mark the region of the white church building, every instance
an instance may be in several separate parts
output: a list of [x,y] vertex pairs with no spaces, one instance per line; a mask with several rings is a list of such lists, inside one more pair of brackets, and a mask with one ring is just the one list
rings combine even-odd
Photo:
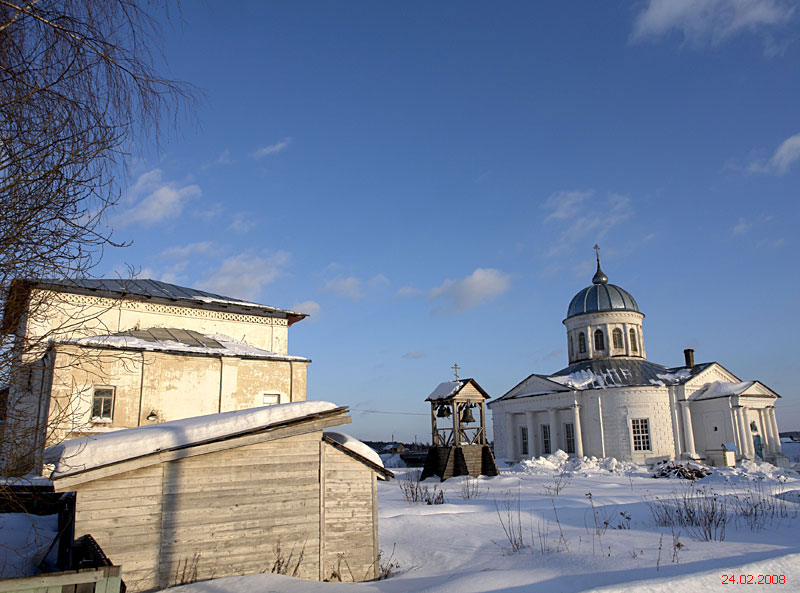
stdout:
[[597,259],[597,270],[590,285],[578,292],[570,302],[565,320],[569,366],[550,374],[531,374],[490,405],[493,417],[495,457],[517,459],[548,454],[560,449],[572,456],[614,457],[638,463],[667,458],[700,460],[719,463],[734,450],[736,459],[760,459],[784,466],[788,459],[782,454],[774,404],[780,396],[759,381],[743,381],[717,362],[695,363],[693,350],[685,350],[685,366],[669,368],[647,361],[642,322],[645,317],[634,298],[623,288],[609,283]]

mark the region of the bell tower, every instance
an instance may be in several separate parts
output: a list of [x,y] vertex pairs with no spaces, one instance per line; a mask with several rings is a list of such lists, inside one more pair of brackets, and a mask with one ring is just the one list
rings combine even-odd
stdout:
[[[431,405],[432,444],[427,456],[421,479],[438,474],[443,482],[446,478],[462,475],[498,475],[497,467],[486,436],[486,422],[485,401],[491,397],[472,378],[464,379],[458,378],[458,365],[454,365],[456,380],[442,382],[426,399]],[[474,411],[479,415],[477,420]]]

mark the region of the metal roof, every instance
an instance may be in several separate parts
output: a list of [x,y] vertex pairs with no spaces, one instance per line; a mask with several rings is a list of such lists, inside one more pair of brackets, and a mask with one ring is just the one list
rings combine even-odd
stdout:
[[[618,387],[659,386],[677,385],[685,383],[715,363],[714,362],[697,364],[693,367],[665,367],[643,359],[627,358],[612,358],[578,362],[548,375],[536,374],[531,375],[557,383],[565,388],[577,390],[601,389]],[[551,393],[540,391],[509,396],[513,389],[496,401]],[[560,391],[553,388],[552,394]]]
[[119,336],[126,336],[139,339],[156,344],[166,342],[175,342],[193,347],[201,348],[224,349],[224,346],[214,339],[210,337],[195,331],[175,328],[150,328],[148,329],[127,331],[113,334]]
[[597,283],[583,289],[574,296],[568,307],[567,318],[587,313],[621,310],[640,312],[635,299],[625,290],[616,285],[604,283]]
[[56,280],[40,280],[39,286],[65,292],[88,294],[98,293],[116,296],[121,295],[131,297],[159,299],[176,302],[196,308],[207,308],[233,310],[252,315],[285,315],[293,323],[307,317],[307,314],[259,304],[204,291],[150,279],[78,279]]

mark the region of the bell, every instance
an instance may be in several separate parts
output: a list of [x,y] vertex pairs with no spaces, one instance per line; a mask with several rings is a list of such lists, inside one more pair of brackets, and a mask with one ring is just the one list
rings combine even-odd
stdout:
[[440,418],[446,418],[450,417],[451,414],[449,406],[445,404],[438,406],[436,416]]
[[472,423],[476,422],[474,418],[471,411],[471,407],[469,406],[464,407],[462,412],[460,421],[464,424]]

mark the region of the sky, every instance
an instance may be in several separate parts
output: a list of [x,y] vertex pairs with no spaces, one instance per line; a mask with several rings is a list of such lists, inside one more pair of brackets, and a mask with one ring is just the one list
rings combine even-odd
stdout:
[[163,23],[163,73],[196,86],[202,99],[159,146],[142,146],[129,162],[122,198],[108,218],[116,239],[132,245],[107,251],[95,274],[114,277],[133,267],[138,275],[311,314],[289,330],[289,353],[310,357],[308,398],[352,407],[352,434],[363,439],[431,440],[426,396],[459,365],[461,377],[474,377],[493,398],[500,396],[532,372],[550,373],[567,365],[564,318],[571,296],[592,282],[596,242],[608,280],[631,292],[642,310],[648,360],[668,366],[683,365],[683,348],[695,348],[697,362],[718,361],[743,380],[760,380],[783,396],[776,407],[781,430],[800,430],[800,398],[795,361],[799,339],[797,227],[800,222],[800,3],[796,0],[652,0],[640,2],[308,2],[186,2]]

